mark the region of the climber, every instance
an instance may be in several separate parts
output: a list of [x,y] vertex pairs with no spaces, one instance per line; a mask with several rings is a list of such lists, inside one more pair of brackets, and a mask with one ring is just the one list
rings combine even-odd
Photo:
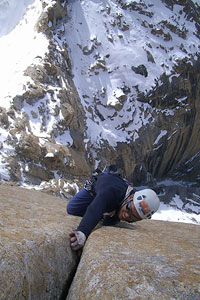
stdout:
[[90,181],[86,181],[84,188],[77,193],[69,202],[67,205],[67,213],[70,214],[83,217],[76,231],[70,233],[71,248],[75,251],[81,249],[84,245],[87,238],[100,220],[103,220],[103,225],[113,225],[120,221],[125,221],[130,223],[139,221],[143,219],[148,219],[158,210],[160,203],[158,196],[152,189],[147,189],[136,191],[132,186],[128,184],[126,180],[122,179],[119,172],[113,172],[109,168],[108,171],[95,174]]

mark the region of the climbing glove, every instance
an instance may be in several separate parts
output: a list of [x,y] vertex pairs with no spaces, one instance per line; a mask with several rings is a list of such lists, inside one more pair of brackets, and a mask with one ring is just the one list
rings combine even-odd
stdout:
[[80,231],[74,231],[76,232],[72,232],[69,234],[70,238],[71,246],[72,250],[76,251],[80,249],[84,246],[86,239],[86,237],[84,233]]

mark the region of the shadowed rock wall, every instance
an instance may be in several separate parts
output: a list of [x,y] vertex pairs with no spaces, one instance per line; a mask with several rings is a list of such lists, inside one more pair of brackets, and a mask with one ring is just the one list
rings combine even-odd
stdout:
[[148,220],[140,222],[134,225],[128,225],[129,229],[110,227],[106,227],[96,230],[89,238],[84,249],[82,257],[73,282],[67,298],[67,300],[99,299],[114,300],[142,300],[146,299],[161,300],[171,299],[200,300],[200,283],[199,279],[200,269],[200,254],[199,250],[200,230],[200,226],[168,222]]
[[[199,5],[191,1],[179,1],[165,0],[158,2],[166,5],[161,7],[172,16],[166,20],[164,13],[162,19],[157,8],[157,1],[152,1],[151,5],[147,5],[145,1],[125,1],[119,0],[98,4],[102,7],[98,17],[105,18],[104,29],[107,36],[108,45],[98,36],[93,40],[81,41],[77,40],[76,51],[70,51],[71,44],[66,42],[67,32],[73,35],[70,28],[70,2],[57,0],[55,1],[42,1],[39,18],[33,25],[36,35],[42,32],[46,38],[48,45],[47,53],[42,57],[40,51],[32,63],[24,71],[25,77],[30,78],[20,93],[13,95],[7,108],[0,104],[0,126],[2,133],[0,144],[0,157],[6,169],[5,174],[0,174],[0,179],[38,185],[43,181],[49,182],[57,177],[70,179],[76,176],[88,177],[96,167],[103,168],[110,163],[118,163],[124,170],[125,176],[136,185],[146,185],[167,177],[188,182],[194,186],[200,186],[200,163],[199,123],[200,107],[199,103],[200,85],[200,57],[199,53],[200,11]],[[145,36],[144,46],[139,48],[144,55],[144,64],[137,65],[137,61],[133,62],[127,61],[127,66],[133,71],[131,76],[118,75],[119,64],[116,57],[112,57],[112,44],[123,38],[125,31],[127,39],[131,32],[129,16],[135,14],[133,22]],[[91,81],[102,82],[100,68],[110,78],[105,84],[96,87],[90,96],[90,84],[82,94],[75,82],[74,59],[77,55],[80,60],[90,57],[89,61],[95,63],[83,69],[78,65],[83,80],[88,72]],[[109,122],[115,120],[116,125],[109,125],[108,130],[112,132],[116,130],[116,136],[122,135],[124,142],[118,142],[114,148],[106,137],[101,136],[98,147],[88,134],[87,121],[95,121],[96,128],[101,131],[106,117]],[[111,75],[119,79],[119,96],[113,88],[113,95],[116,101],[111,105],[107,92]],[[131,81],[133,75],[137,82],[148,80],[150,73],[158,74],[145,91]],[[77,19],[72,27],[80,23],[81,16],[76,11]],[[38,123],[38,132],[36,133],[33,123]],[[132,45],[134,50],[137,45],[137,38]],[[184,22],[182,26],[180,20],[184,15]],[[93,30],[92,25],[88,32],[92,34]],[[132,43],[131,36],[127,44]],[[116,12],[116,6],[121,9]],[[112,63],[117,68],[111,68]],[[176,4],[179,8],[176,13]],[[95,8],[91,15],[96,13]],[[97,58],[94,50],[98,52]],[[173,62],[173,68],[169,67]]]

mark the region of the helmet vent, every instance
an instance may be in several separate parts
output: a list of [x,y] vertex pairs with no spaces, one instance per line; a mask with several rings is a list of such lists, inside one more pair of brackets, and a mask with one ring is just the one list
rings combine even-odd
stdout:
[[146,198],[146,195],[141,195],[137,197],[137,200],[140,201]]

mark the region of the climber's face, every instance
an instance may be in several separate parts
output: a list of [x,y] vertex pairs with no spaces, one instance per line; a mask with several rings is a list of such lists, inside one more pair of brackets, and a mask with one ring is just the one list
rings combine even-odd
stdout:
[[141,219],[136,209],[132,200],[130,201],[121,207],[120,212],[119,210],[118,218],[123,221],[130,222],[128,223],[132,222],[136,222],[141,220]]

